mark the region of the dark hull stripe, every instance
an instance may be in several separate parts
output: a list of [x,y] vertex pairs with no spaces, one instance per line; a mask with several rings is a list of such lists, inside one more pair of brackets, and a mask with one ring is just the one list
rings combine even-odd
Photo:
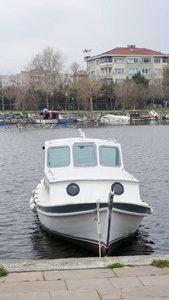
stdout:
[[[57,205],[49,206],[43,206],[38,203],[37,206],[38,210],[45,213],[62,214],[83,212],[88,211],[92,211],[96,209],[96,203],[80,204],[74,204],[55,206]],[[138,213],[143,214],[147,214],[149,211],[149,207],[146,207],[134,204],[120,203],[113,203],[113,209],[116,209],[122,212]],[[100,209],[104,208],[108,208],[108,203],[100,203]]]
[[[84,211],[84,212],[87,211],[93,210],[92,211],[96,209],[96,203],[82,204],[72,204],[68,205],[54,206],[47,206],[49,207],[39,205],[39,202],[38,204],[38,209],[43,212],[50,213],[69,213],[74,213]],[[107,207],[107,203],[101,203],[100,206],[100,208],[104,208]]]
[[125,211],[136,213],[146,214],[148,213],[150,208],[148,207],[146,207],[134,204],[122,203],[113,203],[113,208],[116,209],[120,210]]

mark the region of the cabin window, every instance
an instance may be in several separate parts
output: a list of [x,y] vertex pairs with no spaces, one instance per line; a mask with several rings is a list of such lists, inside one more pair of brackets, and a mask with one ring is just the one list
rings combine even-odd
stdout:
[[108,166],[113,167],[120,166],[120,160],[118,148],[114,147],[104,146],[100,146],[99,150],[100,154],[100,164],[103,166]]
[[48,167],[64,167],[69,165],[70,163],[70,150],[68,146],[64,146],[62,147],[52,147],[48,149]]
[[97,164],[96,155],[96,148],[94,143],[76,143],[73,145],[73,149],[74,165],[77,166],[93,166]]

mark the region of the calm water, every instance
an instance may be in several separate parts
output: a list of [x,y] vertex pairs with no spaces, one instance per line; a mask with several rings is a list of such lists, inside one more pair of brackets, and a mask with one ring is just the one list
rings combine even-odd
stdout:
[[[47,234],[39,225],[38,219],[36,213],[31,211],[29,207],[29,200],[32,191],[43,176],[44,153],[42,149],[45,140],[59,138],[79,136],[78,126],[50,126],[43,128],[37,125],[31,125],[23,127],[20,131],[16,126],[11,125],[7,127],[0,125],[0,170],[1,174],[0,193],[0,260],[9,259],[32,259],[78,257],[90,256],[93,255],[83,251],[79,248],[68,244]],[[144,219],[137,233],[130,241],[125,243],[116,250],[112,255],[130,255],[155,254],[162,254],[169,253],[169,158],[169,123],[165,123],[152,121],[151,126],[147,123],[131,125],[101,126],[97,127],[87,125],[83,129],[87,137],[113,138],[120,142],[122,147],[125,169],[134,175],[140,182],[140,191],[142,199],[150,204],[154,210],[154,214]]]

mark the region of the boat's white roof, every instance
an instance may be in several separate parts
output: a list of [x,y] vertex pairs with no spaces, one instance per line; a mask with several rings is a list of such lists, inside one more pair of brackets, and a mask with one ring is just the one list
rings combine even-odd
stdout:
[[59,170],[55,168],[50,169],[48,168],[46,173],[45,174],[49,181],[57,182],[72,181],[79,181],[83,180],[90,181],[94,180],[101,181],[99,180],[104,181],[110,180],[110,181],[114,180],[121,181],[127,181],[138,182],[138,180],[132,175],[123,169],[119,167],[115,168],[108,167],[108,168],[97,165],[98,166],[92,167],[75,167],[71,166],[64,168],[59,168]]
[[79,138],[67,138],[51,140],[45,142],[45,146],[49,147],[53,146],[64,145],[68,145],[70,146],[77,142],[82,143],[80,142],[84,143],[93,142],[97,144],[98,145],[111,145],[115,146],[120,147],[120,144],[115,141],[116,140],[110,139],[104,139],[86,138],[81,138],[77,137]]

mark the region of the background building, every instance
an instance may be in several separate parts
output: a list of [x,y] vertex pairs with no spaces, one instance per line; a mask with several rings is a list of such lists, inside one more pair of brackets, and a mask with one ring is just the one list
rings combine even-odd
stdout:
[[84,59],[87,63],[87,71],[90,77],[94,76],[103,80],[107,80],[107,83],[113,81],[119,83],[128,78],[131,79],[133,75],[139,72],[143,75],[148,79],[150,84],[155,83],[160,84],[163,78],[164,68],[167,68],[168,60],[168,55],[160,52],[144,48],[138,48],[134,45],[128,45],[127,47],[121,48],[116,48],[96,56],[87,56],[88,51],[84,54],[86,55]]
[[0,75],[0,88],[3,87],[1,88],[13,86],[14,84],[13,76],[7,75]]

